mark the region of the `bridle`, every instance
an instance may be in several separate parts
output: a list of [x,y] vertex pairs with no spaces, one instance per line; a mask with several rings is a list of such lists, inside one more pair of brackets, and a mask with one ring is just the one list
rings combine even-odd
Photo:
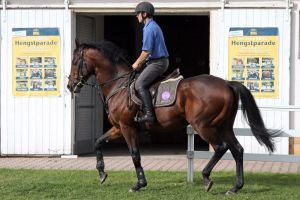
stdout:
[[[80,54],[79,61],[77,65],[77,78],[73,78],[70,74],[68,78],[69,80],[73,79],[72,88],[73,86],[73,91],[77,91],[79,88],[79,90],[85,85],[93,87],[91,88],[96,88],[101,99],[105,107],[106,112],[108,113],[108,102],[110,98],[124,89],[130,85],[133,81],[137,71],[133,70],[131,71],[120,75],[112,79],[108,80],[103,83],[92,83],[87,81],[83,74],[83,68],[85,68],[86,72],[88,72],[88,68],[84,58],[84,49],[80,49]],[[127,77],[129,77],[128,81],[125,81],[120,84],[117,88],[113,90],[108,94],[106,98],[104,96],[102,90],[102,88],[118,80]],[[122,58],[125,63],[131,66],[131,64],[124,58]],[[130,91],[129,93],[129,99],[130,97]]]
[[[77,74],[76,78],[72,77],[71,74],[68,77],[68,79],[72,81],[73,92],[75,92],[84,86],[86,82],[86,79],[84,78],[83,71],[84,66],[87,72],[88,71],[86,63],[84,59],[84,53],[83,49],[81,50],[80,51],[80,56],[79,61],[77,65]],[[72,64],[74,64],[73,62]]]

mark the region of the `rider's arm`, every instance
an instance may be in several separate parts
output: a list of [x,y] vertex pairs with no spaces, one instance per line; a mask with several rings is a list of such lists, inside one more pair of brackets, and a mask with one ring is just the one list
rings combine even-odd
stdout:
[[139,70],[143,65],[146,60],[150,55],[150,52],[148,51],[142,51],[139,57],[132,66],[135,70]]

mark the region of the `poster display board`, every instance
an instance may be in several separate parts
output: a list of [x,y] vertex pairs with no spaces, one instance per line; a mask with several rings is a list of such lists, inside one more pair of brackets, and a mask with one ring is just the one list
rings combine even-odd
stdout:
[[60,37],[58,28],[12,28],[12,45],[13,81],[13,96],[60,96]]
[[262,98],[278,98],[278,28],[269,27],[265,28],[230,28],[229,37],[229,74],[229,80],[234,80],[243,83],[252,93],[255,97]]

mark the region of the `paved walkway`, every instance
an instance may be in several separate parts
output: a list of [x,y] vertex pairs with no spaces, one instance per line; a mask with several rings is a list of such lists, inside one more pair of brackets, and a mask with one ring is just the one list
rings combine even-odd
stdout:
[[[94,156],[80,156],[77,158],[45,157],[0,157],[0,168],[27,169],[64,169],[87,170],[95,170],[96,161]],[[186,155],[182,154],[172,155],[142,155],[142,164],[145,170],[177,171],[187,171],[187,162]],[[267,162],[253,161],[244,161],[244,170],[250,172],[262,172],[285,173],[300,173],[300,163]],[[109,155],[104,158],[106,166],[106,170],[135,170],[130,156],[126,155]],[[232,160],[221,160],[214,169],[214,171],[235,171],[235,162]],[[204,168],[208,161],[207,159],[195,159],[194,166],[195,171],[200,171]]]

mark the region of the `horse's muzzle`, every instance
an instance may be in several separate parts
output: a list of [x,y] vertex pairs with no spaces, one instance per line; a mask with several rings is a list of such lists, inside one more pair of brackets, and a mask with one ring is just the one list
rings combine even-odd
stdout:
[[73,93],[79,93],[84,84],[80,81],[73,81],[72,83],[67,85],[68,90]]

